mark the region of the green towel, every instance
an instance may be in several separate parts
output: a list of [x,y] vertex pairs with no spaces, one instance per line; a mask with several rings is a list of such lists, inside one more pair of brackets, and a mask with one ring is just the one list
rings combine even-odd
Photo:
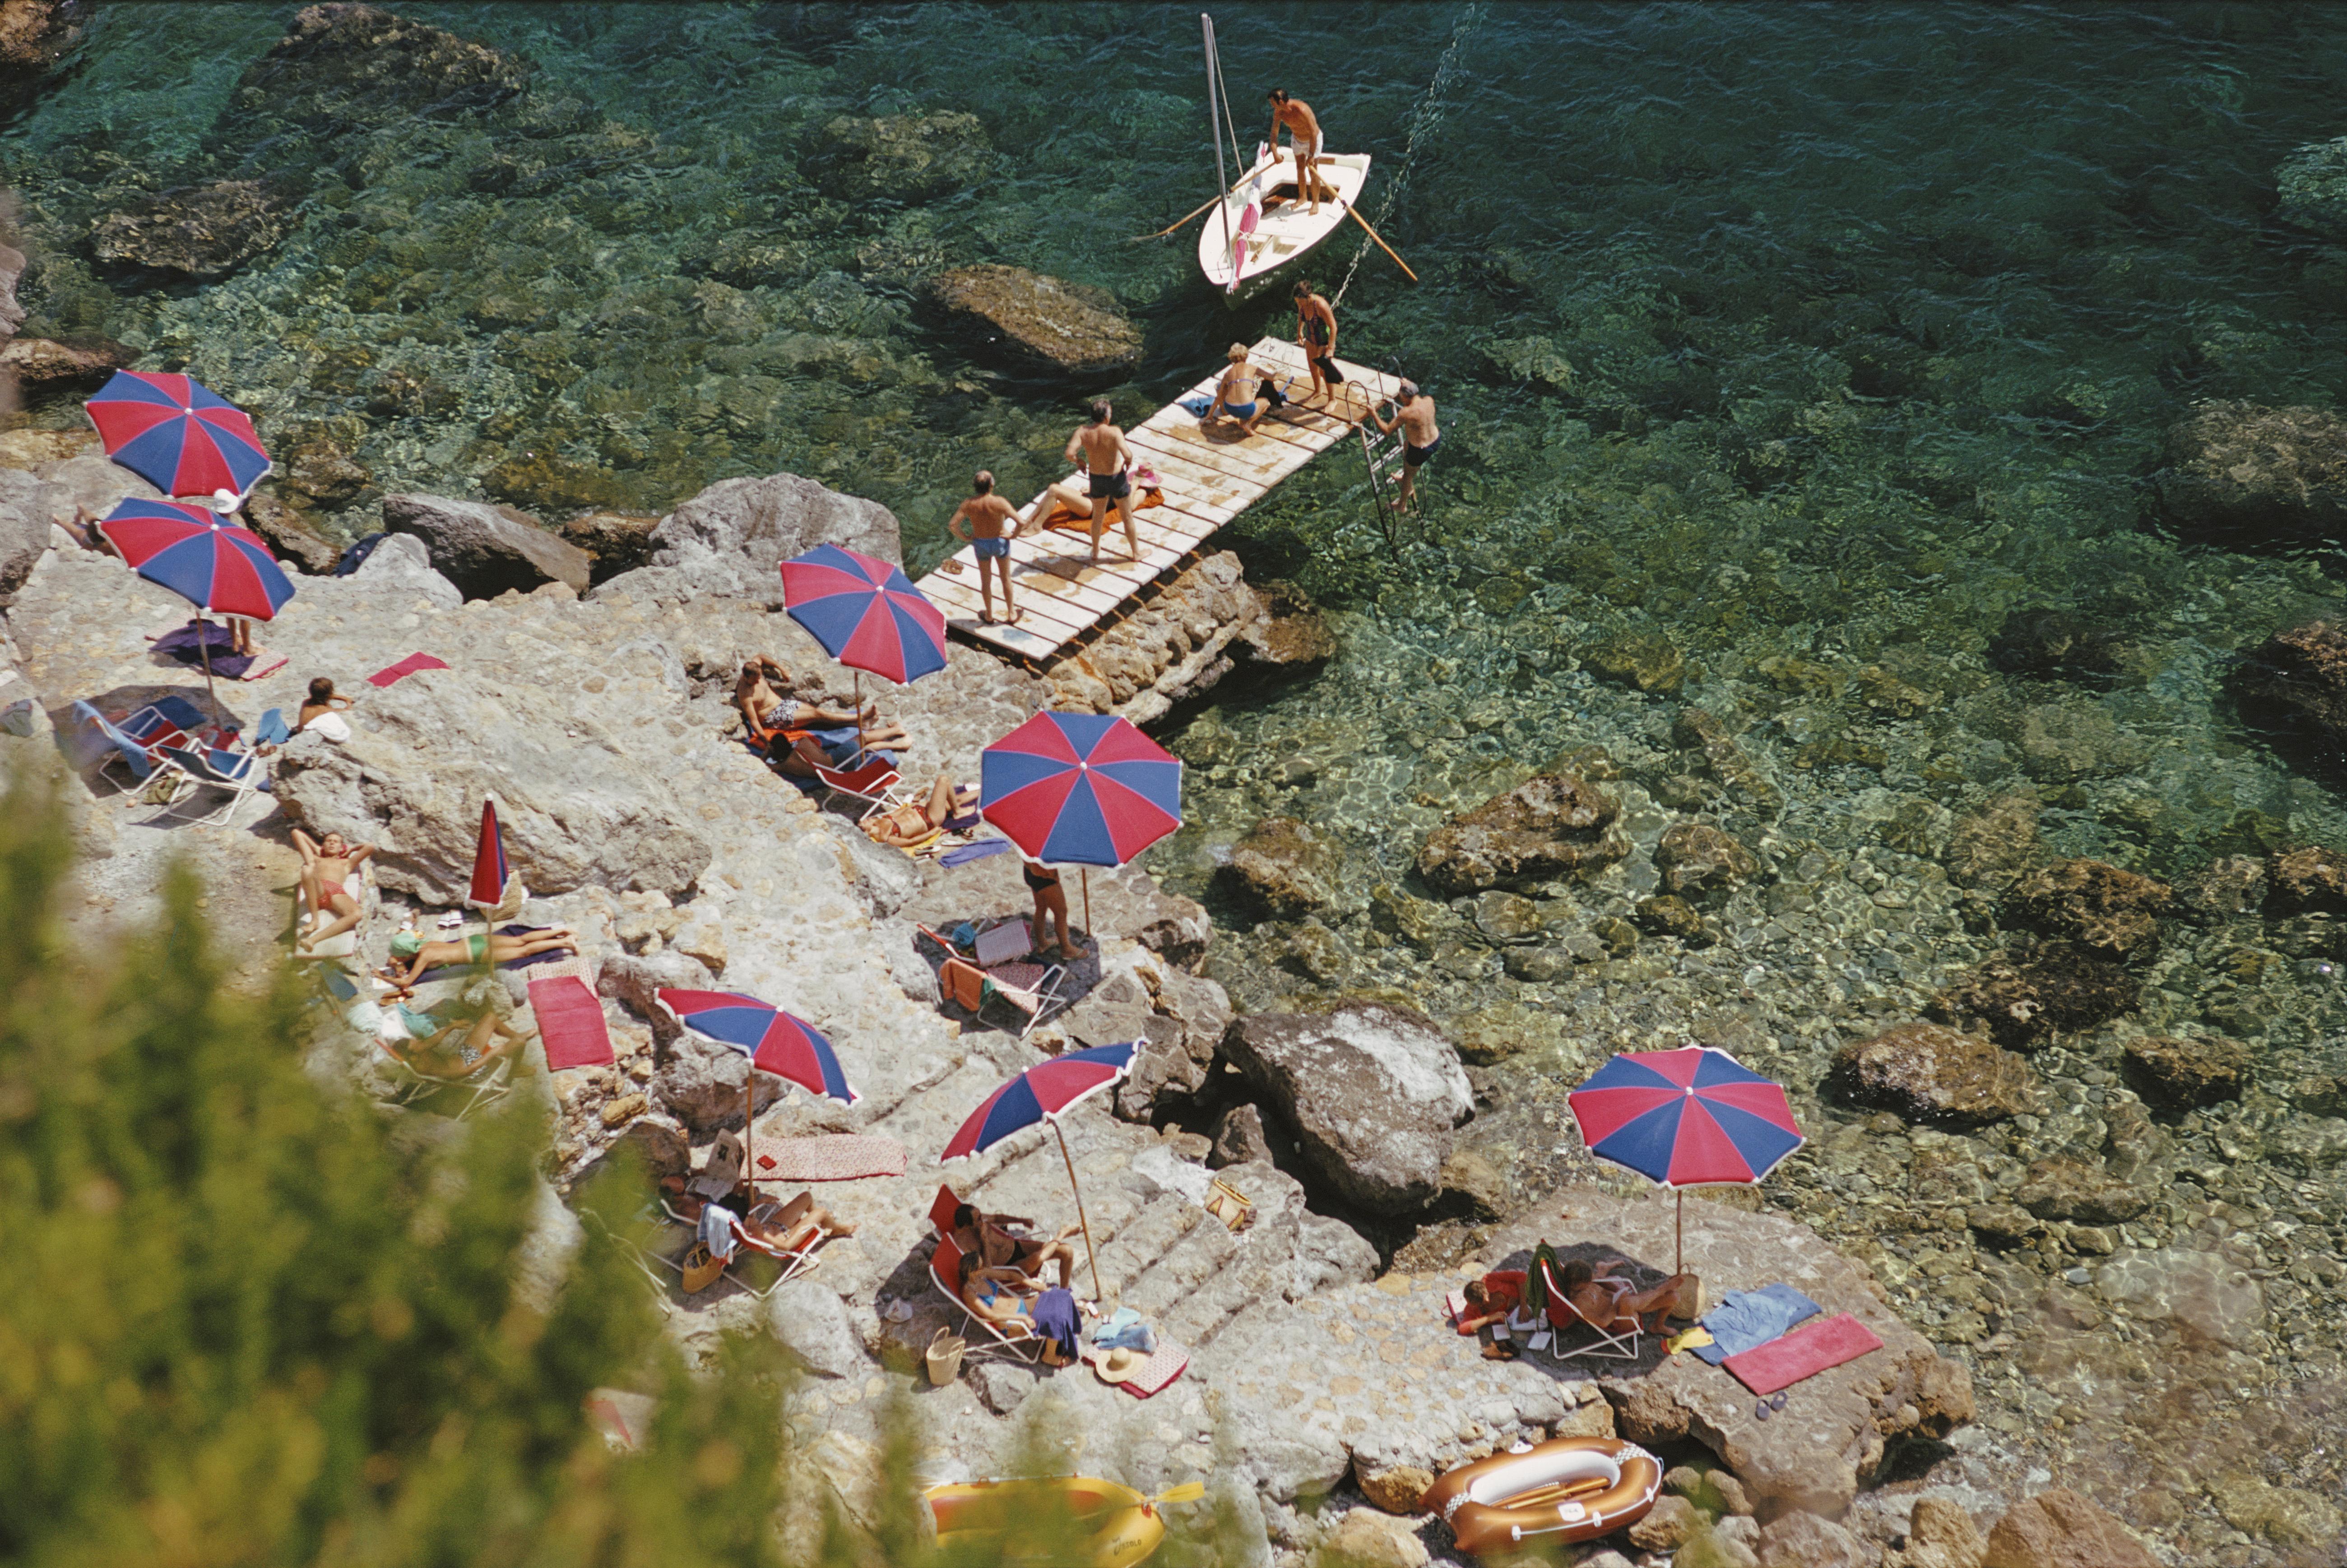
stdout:
[[1542,1265],[1553,1268],[1559,1267],[1559,1261],[1552,1247],[1543,1241],[1536,1245],[1529,1269],[1523,1300],[1525,1308],[1538,1318],[1546,1319],[1548,1313],[1547,1274]]

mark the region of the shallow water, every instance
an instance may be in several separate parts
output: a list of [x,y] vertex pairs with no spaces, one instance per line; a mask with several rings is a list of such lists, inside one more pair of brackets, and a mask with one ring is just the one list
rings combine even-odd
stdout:
[[[2347,13],[2312,6],[1233,6],[1217,9],[1225,68],[1243,107],[1281,83],[1316,105],[1335,149],[1375,152],[1368,209],[1422,282],[1334,241],[1315,270],[1343,279],[1344,352],[1425,382],[1447,434],[1420,518],[1391,548],[1341,451],[1286,486],[1229,533],[1255,576],[1294,578],[1332,612],[1344,651],[1311,682],[1224,692],[1166,735],[1189,763],[1188,825],[1152,863],[1230,925],[1217,972],[1249,1006],[1296,992],[1392,986],[1453,1023],[1514,1005],[1553,1021],[1540,1050],[1491,1072],[1479,1138],[1522,1193],[1571,1163],[1557,1098],[1575,1072],[1616,1046],[1712,1040],[1793,1083],[1819,1142],[1788,1166],[1778,1197],[1901,1279],[1973,1251],[1913,1241],[1863,1194],[1905,1183],[1809,1091],[1839,1040],[1905,1017],[1995,942],[1935,865],[1955,819],[2017,792],[2036,800],[2046,846],[2173,876],[2224,855],[2347,838],[2341,800],[2246,737],[2219,692],[2235,651],[2339,603],[2321,559],[2183,549],[2149,525],[2161,431],[2199,398],[2336,404],[2347,254],[2273,222],[2271,169],[2294,146],[2346,131]],[[387,130],[310,196],[295,234],[261,264],[201,288],[99,276],[77,247],[91,215],[128,193],[192,177],[238,74],[280,34],[292,6],[101,7],[78,75],[0,138],[36,274],[27,333],[104,333],[195,372],[255,410],[282,457],[337,456],[313,511],[330,529],[362,531],[385,489],[487,493],[557,518],[589,505],[657,511],[718,477],[787,467],[890,505],[917,569],[947,551],[942,520],[980,464],[1022,496],[1051,478],[1082,390],[998,374],[923,324],[912,286],[940,265],[999,260],[1112,290],[1146,331],[1146,363],[1119,396],[1152,407],[1199,375],[1225,340],[1289,329],[1267,302],[1228,311],[1196,282],[1188,240],[1131,245],[1212,191],[1194,10],[1120,6],[844,8],[482,5],[404,9],[538,63],[529,95],[505,110]],[[2135,1240],[2270,1247],[2265,1376],[2336,1375],[2340,1320],[2287,1265],[2342,1248],[2340,1167],[2280,1168],[2212,1152],[2309,1122],[2280,1091],[2301,1071],[2338,1071],[2347,1012],[2322,962],[2274,949],[2257,924],[2172,933],[2131,1029],[2222,1030],[2260,1048],[2260,1092],[2176,1129],[2180,1181]],[[1425,830],[1566,753],[1604,751],[1640,853],[1594,885],[1548,891],[1530,942],[1491,938],[1492,916],[1363,897],[1307,927],[1244,929],[1211,876],[1230,843],[1265,815],[1301,815],[1346,845],[1354,885],[1398,889]],[[986,146],[975,182],[911,204],[825,195],[803,154],[834,116],[973,114]],[[1726,939],[1698,951],[1651,937],[1613,957],[1592,936],[1655,885],[1647,852],[1670,819],[1720,820],[1764,853],[1774,878],[1714,911]],[[2137,1483],[2096,1399],[2035,1403],[2013,1369],[2040,1307],[2014,1284],[1970,1355],[2003,1436],[2098,1453],[2118,1492]],[[2011,609],[2074,609],[2127,639],[2118,675],[2096,687],[2001,674],[1983,652]],[[2041,1060],[2069,1111],[1975,1143],[2009,1161],[2085,1148],[2117,1046],[2112,1030]],[[1724,718],[1773,794],[1723,787],[1672,741],[1683,702]],[[1598,681],[1591,651],[1624,634],[1666,638],[1690,670],[1676,697]],[[2143,1507],[2205,1561],[2264,1560],[2180,1482]],[[2275,1479],[2336,1486],[2339,1461],[2283,1433]],[[1933,1332],[1959,1315],[1902,1285],[1901,1306]]]

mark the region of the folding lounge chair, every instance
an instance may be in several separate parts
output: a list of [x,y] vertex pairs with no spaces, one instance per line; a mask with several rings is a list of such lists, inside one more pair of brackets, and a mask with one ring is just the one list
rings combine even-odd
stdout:
[[200,820],[203,825],[232,825],[234,814],[247,797],[268,783],[268,770],[262,760],[252,753],[213,749],[200,753],[173,744],[159,748],[162,760],[174,777],[173,794],[155,821],[179,814],[181,804],[198,795],[205,787],[226,791],[230,798],[220,809]]
[[[1626,1331],[1615,1332],[1593,1322],[1585,1317],[1563,1292],[1548,1263],[1544,1259],[1538,1262],[1545,1286],[1547,1318],[1553,1331],[1550,1343],[1550,1354],[1559,1362],[1583,1358],[1638,1359],[1643,1327],[1635,1319]],[[1578,1349],[1565,1348],[1567,1337],[1579,1328],[1587,1328],[1596,1338]]]
[[898,771],[887,762],[874,759],[851,771],[812,764],[817,780],[826,792],[826,804],[843,794],[865,804],[857,820],[903,804],[895,790],[902,781]]
[[[722,1274],[751,1296],[762,1301],[788,1281],[819,1266],[815,1252],[825,1239],[820,1232],[803,1247],[795,1250],[756,1238],[735,1218],[727,1226],[735,1245]],[[804,1193],[788,1204],[764,1203],[753,1207],[750,1215],[763,1224],[785,1223],[812,1205],[812,1194]],[[772,1258],[782,1266],[777,1277],[761,1288],[738,1269],[752,1255]],[[662,1197],[659,1205],[668,1220],[700,1235],[700,1221],[685,1216]],[[683,1267],[681,1258],[673,1259],[653,1254],[660,1263],[682,1276]]]
[[[939,972],[940,999],[961,1007],[974,1015],[982,1012],[986,1002],[999,999],[1024,1019],[1018,1036],[1023,1040],[1044,1019],[1071,1004],[1060,991],[1067,978],[1066,966],[1041,966],[1020,962],[1002,962],[987,968],[963,958],[959,947],[932,929],[919,926],[920,932],[946,950],[947,961]],[[1015,921],[980,935],[976,945],[981,954],[994,930],[1027,931],[1024,921]],[[1023,955],[1030,946],[1020,946],[1016,950]],[[1010,950],[1007,943],[995,950]]]
[[184,741],[186,733],[168,720],[152,704],[118,722],[110,721],[87,702],[77,701],[70,706],[79,765],[97,759],[101,774],[120,764],[128,773],[134,786],[147,783],[161,762],[161,748]]
[[[941,1185],[928,1214],[939,1239],[928,1265],[933,1285],[968,1322],[981,1327],[995,1342],[993,1348],[1017,1360],[1034,1365],[1040,1358],[1044,1340],[1030,1325],[1015,1322],[1008,1326],[996,1324],[973,1314],[949,1281],[958,1279],[963,1251],[953,1236],[953,1217],[961,1202],[949,1187]],[[1016,1334],[1006,1331],[1006,1327],[1018,1329]]]
[[501,1058],[486,1071],[478,1068],[462,1078],[421,1072],[392,1051],[389,1043],[378,1039],[377,1043],[391,1068],[395,1086],[395,1103],[411,1105],[435,1093],[449,1090],[470,1091],[468,1099],[451,1119],[461,1122],[483,1105],[501,1098],[511,1091],[510,1074],[513,1057]]

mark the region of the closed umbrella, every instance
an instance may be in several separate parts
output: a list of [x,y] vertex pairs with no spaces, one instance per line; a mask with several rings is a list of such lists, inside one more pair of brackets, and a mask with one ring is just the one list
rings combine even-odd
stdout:
[[188,375],[118,370],[85,405],[110,458],[171,496],[208,496],[225,490],[241,498],[271,469],[272,462],[247,415]]
[[663,988],[655,992],[655,1001],[686,1029],[712,1041],[741,1051],[751,1060],[752,1074],[745,1079],[744,1167],[755,1180],[752,1148],[754,1072],[762,1070],[819,1094],[853,1105],[859,1097],[848,1083],[830,1040],[808,1022],[746,993]]
[[1030,1067],[1002,1085],[965,1121],[940,1155],[940,1164],[975,1156],[1012,1134],[1040,1122],[1049,1122],[1059,1141],[1078,1209],[1097,1300],[1104,1298],[1071,1153],[1057,1119],[1078,1102],[1111,1086],[1129,1072],[1139,1040],[1067,1052]]
[[1122,866],[1181,825],[1182,764],[1122,717],[1048,712],[1037,715],[987,748],[981,756],[980,812],[1031,860],[1049,866],[1085,867],[1085,926],[1089,932],[1088,867]]
[[[134,572],[189,600],[200,610],[268,621],[294,595],[294,588],[259,536],[209,509],[173,502],[130,499],[121,502],[94,526]],[[212,682],[208,642],[200,639],[210,692]]]
[[1675,1050],[1616,1054],[1568,1098],[1571,1111],[1593,1155],[1636,1173],[1678,1195],[1678,1261],[1683,1271],[1683,1191],[1686,1186],[1757,1184],[1805,1141],[1782,1088],[1716,1048],[1687,1047]]

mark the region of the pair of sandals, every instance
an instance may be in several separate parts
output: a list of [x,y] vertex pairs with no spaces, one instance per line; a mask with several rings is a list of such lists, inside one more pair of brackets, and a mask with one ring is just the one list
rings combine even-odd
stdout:
[[1754,1412],[1756,1419],[1765,1421],[1770,1419],[1775,1413],[1781,1411],[1786,1408],[1788,1398],[1784,1391],[1780,1390],[1759,1399],[1756,1404]]

